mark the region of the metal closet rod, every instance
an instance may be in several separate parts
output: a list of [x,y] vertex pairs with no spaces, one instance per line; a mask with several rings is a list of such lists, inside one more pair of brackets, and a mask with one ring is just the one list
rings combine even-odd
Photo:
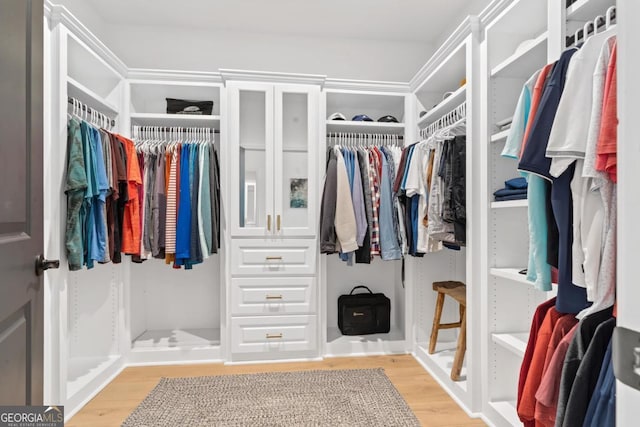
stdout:
[[[168,132],[189,132],[195,129],[201,130],[206,128],[194,127],[165,127],[148,125],[132,125],[137,127],[143,131],[147,130],[151,131]],[[209,133],[219,134],[220,132],[218,129],[208,128]]]
[[405,136],[393,134],[368,134],[350,133],[346,133],[334,132],[332,133],[327,133],[326,136],[328,138],[338,138],[341,136],[348,138],[356,138],[361,137],[367,139],[371,139],[382,136],[383,138],[388,135],[393,136],[398,140],[403,140]]
[[72,104],[73,106],[74,101],[78,102],[80,108],[90,114],[94,112],[100,114],[108,119],[111,127],[115,127],[116,123],[114,119],[103,113],[94,109],[93,109],[80,101],[74,98],[70,97],[68,97],[68,104]]

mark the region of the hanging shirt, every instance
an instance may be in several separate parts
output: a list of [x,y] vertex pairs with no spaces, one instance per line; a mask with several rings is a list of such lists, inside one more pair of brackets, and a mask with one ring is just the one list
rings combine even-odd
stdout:
[[101,137],[99,130],[92,127],[90,129],[90,137],[93,151],[95,155],[95,160],[97,187],[98,192],[92,203],[93,223],[92,235],[90,251],[91,260],[101,262],[109,262],[107,246],[107,239],[106,208],[105,210],[106,197],[109,190],[109,184],[106,170]]
[[367,221],[365,203],[363,191],[363,185],[361,175],[360,166],[357,160],[355,152],[350,151],[351,166],[354,172],[353,177],[353,185],[351,193],[355,216],[357,229],[356,240],[359,247],[362,247],[365,238],[365,234],[367,234]]
[[325,181],[322,198],[322,202],[320,216],[321,220],[319,238],[320,236],[320,245],[321,253],[326,254],[332,254],[336,252],[335,214],[336,212],[337,188],[337,157],[334,149],[330,148],[328,152],[328,157],[326,171]]
[[380,183],[376,165],[376,157],[372,150],[368,150],[369,171],[372,199],[372,216],[373,216],[371,236],[371,255],[372,259],[376,255],[380,255],[380,238],[379,217]]
[[605,90],[602,117],[602,123],[597,145],[597,150],[596,169],[607,173],[611,181],[617,183],[617,127],[618,125],[617,112],[617,45],[618,44],[614,43],[609,61],[605,83]]
[[612,341],[609,341],[600,371],[600,374],[592,397],[589,404],[583,425],[587,427],[615,427],[615,391],[616,384],[612,360]]
[[584,44],[572,58],[568,68],[565,87],[554,120],[545,156],[552,158],[550,172],[552,176],[557,177],[576,159],[584,159],[594,99],[594,71],[603,45],[616,31],[612,29],[589,37]]
[[83,206],[85,193],[87,186],[87,176],[84,161],[82,139],[80,127],[80,123],[77,119],[73,118],[68,121],[67,134],[67,166],[65,180],[65,193],[67,196],[67,209],[65,239],[65,243],[66,253],[70,271],[81,270],[83,263],[83,225],[81,221],[81,210]]
[[380,210],[380,236],[381,258],[384,260],[395,260],[400,259],[402,255],[395,232],[395,228],[393,224],[393,203],[391,190],[392,188],[390,176],[389,165],[385,155],[381,155],[382,165],[382,178],[381,187]]
[[217,253],[220,246],[220,226],[221,222],[220,211],[220,171],[217,153],[212,143],[209,147],[210,173],[210,188],[212,204],[212,233],[213,247],[211,251],[213,253]]
[[202,263],[203,259],[203,255],[201,249],[198,226],[198,205],[199,171],[199,152],[200,146],[194,143],[191,148],[190,159],[190,175],[189,179],[191,196],[190,203],[191,201],[190,246],[190,258],[188,264],[184,264],[186,268],[192,268],[193,265]]
[[166,246],[165,250],[167,263],[175,261],[176,239],[177,209],[177,194],[179,190],[179,182],[177,179],[177,170],[179,166],[181,149],[178,146],[171,157],[169,180],[167,195],[167,215],[165,231]]
[[551,160],[545,156],[550,133],[558,106],[564,87],[567,70],[572,57],[578,49],[570,48],[563,53],[557,63],[554,67],[548,82],[544,90],[536,116],[519,164],[518,169],[522,171],[533,173],[551,181],[552,177],[549,172]]
[[180,184],[179,188],[180,194],[176,232],[176,251],[175,256],[177,265],[184,265],[184,262],[190,258],[191,217],[190,175],[190,144],[183,144],[180,157]]
[[505,146],[501,154],[502,156],[510,158],[518,159],[522,148],[522,143],[528,122],[531,108],[532,97],[535,84],[542,70],[537,70],[527,81],[523,87],[515,109],[512,122],[506,141]]
[[369,264],[371,261],[371,225],[373,221],[371,190],[371,184],[369,180],[369,171],[368,154],[364,149],[359,148],[356,153],[359,166],[363,190],[363,195],[366,218],[366,231],[362,245],[356,252],[356,263],[364,263]]
[[128,200],[125,206],[123,225],[122,252],[129,254],[139,254],[140,250],[141,231],[140,224],[140,210],[139,191],[142,184],[142,178],[133,141],[118,135],[119,139],[123,145],[125,150],[127,161],[127,182]]
[[528,140],[535,121],[535,118],[537,114],[543,94],[552,70],[556,63],[551,63],[542,68],[534,86],[533,93],[531,99],[531,104],[527,119],[527,123],[521,144],[521,149],[518,158],[521,159]]
[[209,148],[205,146],[200,149],[200,156],[199,160],[200,164],[199,193],[198,200],[198,223],[202,255],[204,259],[208,258],[211,253],[211,248],[213,247],[211,225],[211,207],[210,184],[210,175]]
[[348,172],[346,168],[345,160],[341,151],[336,148],[337,166],[337,194],[335,224],[337,238],[340,245],[341,252],[346,253],[352,252],[358,249],[358,245],[356,239],[357,229],[349,182]]

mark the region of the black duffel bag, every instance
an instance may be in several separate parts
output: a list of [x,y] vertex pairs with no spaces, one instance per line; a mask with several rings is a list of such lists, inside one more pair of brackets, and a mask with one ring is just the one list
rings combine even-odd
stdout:
[[[367,286],[355,286],[349,295],[341,295],[338,299],[338,325],[340,330],[343,335],[362,335],[380,333],[388,333],[390,330],[390,299],[381,293],[373,293]],[[366,289],[368,293],[353,294],[354,291],[360,288]]]
[[214,101],[201,101],[178,99],[170,98],[166,98],[167,108],[167,113],[170,114],[202,115],[212,115]]

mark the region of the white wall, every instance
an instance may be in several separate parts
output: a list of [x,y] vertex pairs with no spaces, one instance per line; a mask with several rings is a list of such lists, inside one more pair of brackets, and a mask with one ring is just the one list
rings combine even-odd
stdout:
[[427,43],[335,38],[329,34],[323,37],[296,37],[283,35],[220,30],[192,29],[187,26],[170,28],[142,23],[138,25],[105,23],[90,5],[81,0],[57,0],[65,6],[93,32],[131,68],[149,68],[200,71],[215,71],[222,68],[316,74],[324,74],[333,78],[396,81],[408,81],[430,56],[435,49]]

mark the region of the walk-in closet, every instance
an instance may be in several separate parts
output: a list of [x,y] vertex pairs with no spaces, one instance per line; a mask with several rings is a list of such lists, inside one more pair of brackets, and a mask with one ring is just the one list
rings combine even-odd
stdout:
[[0,208],[0,376],[8,378],[0,388],[0,426],[9,405],[62,418],[69,426],[216,425],[635,426],[640,402],[640,321],[636,281],[639,151],[635,148],[639,63],[638,54],[640,4],[631,0],[470,0],[390,2],[193,1],[9,0],[0,3],[0,93],[0,178],[6,184]]

